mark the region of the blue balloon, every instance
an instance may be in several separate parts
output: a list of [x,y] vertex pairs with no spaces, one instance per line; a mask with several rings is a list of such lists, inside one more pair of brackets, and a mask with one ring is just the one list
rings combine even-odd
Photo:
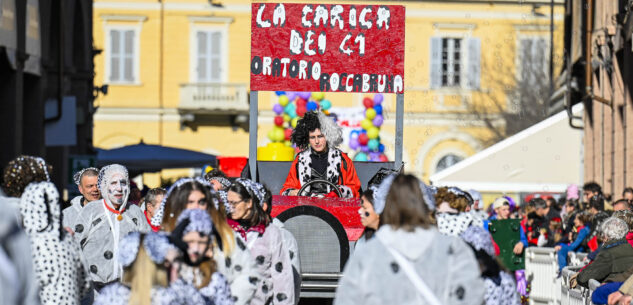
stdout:
[[276,95],[279,96],[284,95],[287,93],[284,91],[275,91]]
[[318,109],[318,104],[315,102],[311,101],[307,103],[306,108],[309,111],[313,111]]
[[381,115],[383,113],[383,109],[382,105],[376,105],[375,107],[374,105],[374,110],[375,110],[377,115]]
[[378,151],[380,143],[379,142],[377,139],[372,139],[370,140],[369,141],[367,145],[368,147],[371,151]]
[[385,148],[384,144],[380,144],[379,147],[379,152],[384,153],[385,149]]
[[360,131],[358,130],[352,130],[350,133],[350,138],[358,138],[359,134],[360,136]]

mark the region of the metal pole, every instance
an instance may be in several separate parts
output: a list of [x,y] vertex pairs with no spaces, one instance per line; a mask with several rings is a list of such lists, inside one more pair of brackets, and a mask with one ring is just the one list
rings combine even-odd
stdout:
[[395,169],[400,169],[402,165],[403,147],[403,128],[404,106],[404,95],[405,94],[401,93],[396,95],[396,123],[395,158]]
[[550,0],[550,38],[549,71],[549,91],[550,89],[549,95],[551,96],[553,94],[554,90],[553,69],[554,41],[553,37],[554,31],[554,0]]
[[252,181],[257,181],[257,172],[256,168],[257,164],[257,144],[258,122],[258,91],[251,91],[250,94],[249,130],[249,164]]

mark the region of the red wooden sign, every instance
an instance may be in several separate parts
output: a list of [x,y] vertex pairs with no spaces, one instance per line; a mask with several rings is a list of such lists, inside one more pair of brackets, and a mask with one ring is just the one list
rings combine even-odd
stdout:
[[252,91],[282,91],[359,92],[401,93],[404,89],[405,11],[405,6],[375,5],[296,4],[282,3],[252,3],[251,60],[250,66],[251,72],[250,85]]

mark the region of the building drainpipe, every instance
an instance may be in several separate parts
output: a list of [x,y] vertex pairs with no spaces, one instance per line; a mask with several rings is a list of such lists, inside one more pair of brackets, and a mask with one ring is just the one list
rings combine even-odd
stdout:
[[59,39],[58,50],[58,55],[57,62],[58,60],[57,83],[57,111],[55,116],[50,118],[45,119],[45,123],[50,123],[55,122],[60,120],[62,116],[62,104],[64,92],[63,88],[64,84],[63,80],[64,76],[64,43],[65,39],[64,30],[65,25],[64,22],[64,0],[58,0],[58,11],[59,15],[58,30]]

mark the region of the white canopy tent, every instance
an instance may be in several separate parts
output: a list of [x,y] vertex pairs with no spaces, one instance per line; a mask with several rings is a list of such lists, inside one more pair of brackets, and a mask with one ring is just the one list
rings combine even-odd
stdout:
[[[431,176],[430,181],[437,186],[456,186],[463,189],[473,189],[483,192],[564,192],[569,184],[578,184],[582,182],[583,155],[582,144],[582,131],[569,126],[567,113],[563,111],[544,120],[492,146],[477,153],[446,169]],[[572,108],[573,115],[580,115],[584,109],[581,103]]]

